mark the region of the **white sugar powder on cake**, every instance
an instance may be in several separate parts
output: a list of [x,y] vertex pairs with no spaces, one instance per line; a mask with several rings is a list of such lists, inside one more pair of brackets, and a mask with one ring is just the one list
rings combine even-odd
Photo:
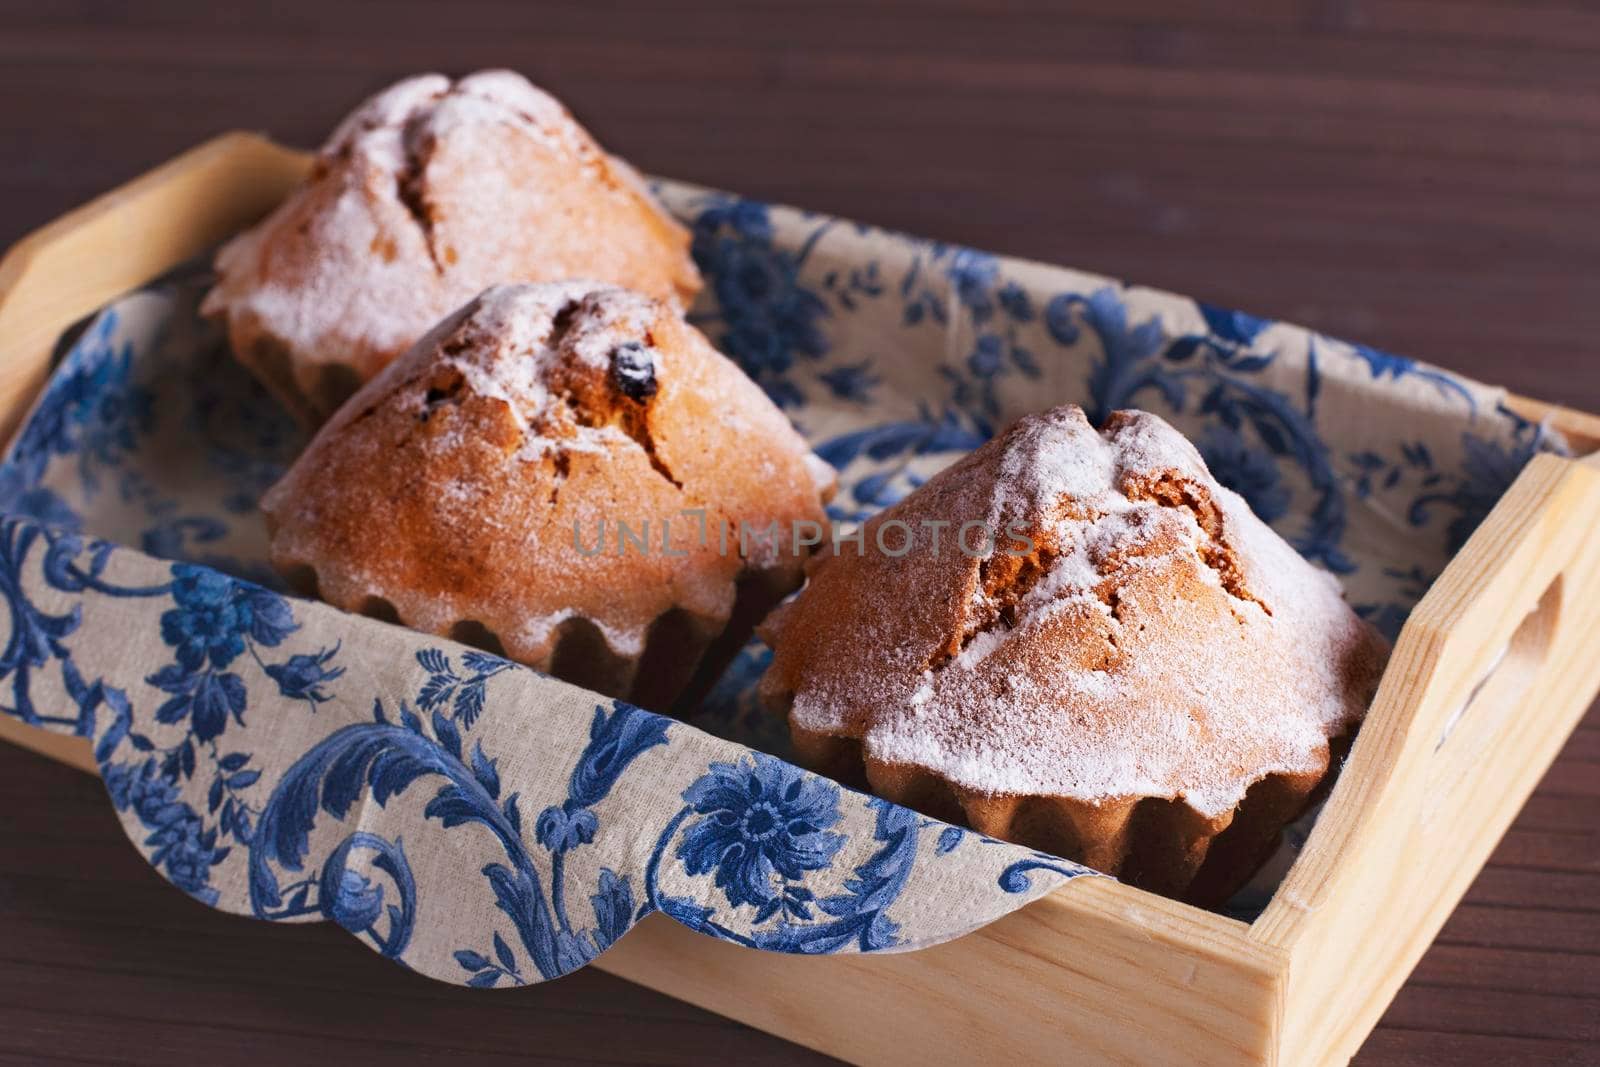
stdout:
[[454,82],[436,74],[406,79],[358,107],[327,140],[307,180],[268,219],[224,245],[216,259],[219,278],[201,310],[227,316],[235,349],[296,414],[316,423],[445,315],[491,284],[595,277],[683,306],[699,287],[686,231],[550,96],[510,71],[485,71]]
[[1382,663],[1383,641],[1344,604],[1336,581],[1310,565],[1257,518],[1240,497],[1214,482],[1194,446],[1154,415],[1121,412],[1097,432],[1075,407],[1028,418],[873,521],[985,520],[993,530],[1026,532],[1032,552],[1001,534],[987,559],[934,558],[925,539],[900,561],[834,558],[813,573],[811,586],[769,626],[777,652],[769,687],[787,695],[796,730],[857,738],[869,765],[924,767],[963,791],[990,796],[1057,796],[1097,802],[1130,797],[1178,797],[1206,818],[1228,812],[1265,775],[1305,773],[1326,763],[1329,738],[1348,732],[1364,711]]

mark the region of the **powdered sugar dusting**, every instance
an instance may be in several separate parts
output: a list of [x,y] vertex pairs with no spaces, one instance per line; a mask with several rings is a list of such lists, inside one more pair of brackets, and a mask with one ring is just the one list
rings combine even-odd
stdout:
[[[357,107],[329,138],[308,181],[264,222],[226,244],[217,256],[219,280],[202,307],[207,314],[228,314],[236,352],[254,367],[259,341],[288,361],[287,372],[264,367],[263,378],[291,408],[314,421],[327,417],[355,384],[367,380],[444,316],[491,284],[593,277],[683,305],[701,284],[688,252],[688,235],[627,171],[601,149],[557,100],[510,71],[483,71],[455,82],[436,74],[406,79]],[[353,373],[323,373],[332,364]]]
[[[530,617],[514,637],[519,643],[528,647],[541,647],[549,645],[554,639],[562,624],[574,619],[583,617],[570,608]],[[646,632],[635,628],[619,628],[602,621],[585,619],[597,628],[611,650],[620,656],[635,657],[642,655],[645,645]]]
[[465,100],[479,100],[494,106],[531,127],[546,131],[557,138],[570,138],[575,127],[567,110],[558,100],[513,71],[500,69],[480,71],[464,78],[457,84],[458,95]]
[[454,83],[441,74],[425,74],[406,79],[371,97],[344,120],[321,149],[325,158],[357,153],[386,169],[399,170],[406,165],[408,154],[425,138],[437,138],[458,127],[491,127],[495,124],[512,125],[522,134],[539,138],[550,146],[579,158],[598,152],[558,100],[510,70],[486,70],[465,77]]
[[[458,372],[471,394],[504,402],[523,440],[516,457],[526,462],[537,461],[556,449],[601,454],[619,447],[638,450],[641,446],[616,426],[595,417],[571,419],[573,399],[551,383],[579,364],[597,375],[604,375],[614,351],[626,344],[636,345],[663,364],[667,355],[649,346],[650,325],[665,308],[639,293],[590,281],[576,280],[542,285],[500,285],[487,290],[450,321],[446,334],[418,346],[415,356],[397,361],[381,378],[380,392],[400,380],[442,370]],[[412,388],[400,402],[418,410],[426,404],[424,388]],[[448,450],[461,444],[449,436],[435,440],[433,447]],[[450,334],[459,339],[457,344],[444,343]],[[436,341],[444,354],[434,354]]]
[[[322,597],[346,609],[369,610],[376,596],[413,628],[448,635],[467,622],[492,635],[511,658],[552,670],[556,644],[579,649],[573,662],[596,660],[603,642],[621,695],[631,692],[632,668],[664,615],[678,608],[683,632],[667,640],[708,642],[728,622],[739,579],[754,572],[782,593],[800,583],[801,561],[794,552],[750,552],[695,531],[705,524],[765,526],[823,519],[822,502],[804,443],[766,396],[665,302],[596,281],[493,286],[438,324],[345,404],[261,503],[271,525],[273,562],[285,570],[312,568]],[[707,413],[737,408],[749,432],[735,440],[718,433]],[[623,522],[642,540],[630,550],[621,545]],[[675,654],[692,667],[698,652],[677,644]]]
[[[894,564],[840,555],[815,571],[810,586],[774,626],[776,685],[793,696],[791,719],[802,730],[858,737],[868,760],[930,769],[962,789],[985,795],[1060,796],[1093,801],[1142,796],[1179,797],[1208,818],[1235,808],[1251,783],[1269,774],[1311,772],[1326,762],[1328,738],[1346,732],[1365,710],[1384,660],[1383,641],[1349,609],[1331,577],[1311,566],[1252,514],[1241,498],[1214,482],[1194,447],[1158,417],[1122,412],[1098,433],[1075,407],[1030,417],[875,520],[965,522],[977,508],[995,528],[1025,530],[1038,549],[1019,569],[1005,559],[1006,538],[987,560],[929,559],[926,542]],[[841,589],[868,580],[882,587],[852,601],[866,609],[841,613]],[[948,623],[912,623],[905,612],[924,612]],[[882,659],[849,654],[863,648],[883,649]]]
[[325,157],[358,150],[383,157],[394,166],[400,165],[404,157],[401,148],[401,133],[408,122],[442,97],[450,88],[450,80],[443,75],[430,73],[407,78],[373,96],[343,120],[321,150]]
[[604,302],[596,305],[593,312],[575,323],[567,339],[567,346],[573,356],[592,368],[601,369],[607,368],[618,346],[625,343],[639,343],[645,351],[654,352],[649,345],[649,325],[659,312],[658,305],[642,295],[622,290],[613,290]]

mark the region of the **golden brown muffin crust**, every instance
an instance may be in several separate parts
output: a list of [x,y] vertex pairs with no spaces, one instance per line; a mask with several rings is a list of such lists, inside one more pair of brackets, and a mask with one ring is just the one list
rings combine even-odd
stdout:
[[348,117],[321,151],[307,181],[264,222],[226,244],[217,256],[218,282],[203,304],[205,313],[226,316],[234,350],[300,418],[316,423],[451,310],[494,283],[596,278],[687,306],[701,283],[688,254],[689,233],[663,211],[629,167],[609,157],[555,100],[510,71],[485,71],[453,82],[437,74],[406,79],[372,98]]
[[[494,288],[448,319],[364,388],[324,427],[290,471],[264,498],[274,564],[291,574],[315,573],[318,594],[346,610],[370,610],[384,601],[407,626],[443,635],[490,634],[511,658],[552,670],[557,644],[583,620],[587,639],[615,660],[614,678],[581,680],[624,694],[659,619],[672,612],[690,630],[697,650],[728,622],[738,580],[754,573],[787,590],[799,584],[802,560],[790,551],[743,559],[736,537],[725,552],[715,535],[699,537],[701,508],[708,524],[822,521],[822,497],[832,478],[769,400],[673,308],[641,294],[580,282]],[[618,552],[617,522],[649,535],[649,549]]]
[[[1260,782],[1294,800],[1254,804],[1279,819],[1302,802],[1329,766],[1329,740],[1352,731],[1374,692],[1387,652],[1382,638],[1349,609],[1331,577],[1313,568],[1254,516],[1241,499],[1215,482],[1191,445],[1161,419],[1139,412],[1119,412],[1097,433],[1075,406],[1025,418],[867,524],[863,554],[848,544],[811,562],[808,587],[761,627],[775,654],[762,688],[769,701],[786,711],[801,755],[835,773],[862,775],[875,790],[995,834],[1077,854],[1125,876],[1142,863],[1161,888],[1181,890],[1202,864],[1209,844]],[[986,554],[950,550],[961,524],[975,521],[995,533],[996,549]],[[916,540],[899,556],[876,550],[878,529],[904,523]],[[928,522],[942,522],[943,551],[936,551]]]

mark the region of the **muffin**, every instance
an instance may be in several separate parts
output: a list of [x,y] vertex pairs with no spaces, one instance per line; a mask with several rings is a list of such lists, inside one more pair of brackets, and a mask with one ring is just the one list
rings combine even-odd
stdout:
[[1326,778],[1332,750],[1354,731],[1373,695],[1388,653],[1384,639],[1348,608],[1333,577],[1311,566],[1211,476],[1194,447],[1160,418],[1136,411],[1117,412],[1098,433],[1076,406],[1027,417],[866,524],[861,545],[842,540],[810,562],[807,588],[760,627],[774,654],[761,695],[787,716],[798,757],[822,773],[867,785],[878,795],[988,834],[1069,858],[1163,894],[1216,903],[1247,878]]
[[216,257],[217,280],[201,311],[225,319],[234,352],[298,418],[314,426],[443,317],[493,284],[594,278],[687,306],[702,284],[688,253],[690,235],[659,206],[631,168],[609,157],[554,99],[511,71],[486,71],[453,82],[438,74],[409,78],[372,97],[345,120],[322,149],[306,181],[267,219],[224,245]]
[[473,644],[595,690],[664,711],[723,650],[735,650],[763,613],[802,581],[808,524],[821,525],[832,476],[763,393],[666,302],[596,282],[495,286],[446,319],[341,407],[263,500],[273,562],[297,589],[339,606]]

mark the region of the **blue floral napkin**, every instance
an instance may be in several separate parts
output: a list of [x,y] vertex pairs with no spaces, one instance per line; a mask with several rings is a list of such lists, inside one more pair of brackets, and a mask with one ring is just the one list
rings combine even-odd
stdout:
[[[965,831],[840,787],[787,764],[784,727],[753,700],[766,655],[754,642],[727,672],[692,726],[586,692],[488,654],[275,593],[256,502],[304,442],[196,312],[206,273],[199,267],[108,306],[70,346],[0,472],[0,575],[12,625],[0,662],[7,712],[36,727],[92,738],[111,800],[140,852],[174,885],[216,908],[281,921],[332,919],[383,954],[429,976],[479,987],[534,982],[583,966],[655,910],[705,934],[755,948],[794,953],[885,951],[928,946],[979,927],[1086,872],[1076,865]],[[784,408],[842,479],[833,517],[853,523],[884,507],[1023,412],[1077,401],[1096,419],[1121,406],[1153,409],[1193,437],[1214,472],[1312,561],[1340,575],[1357,609],[1390,633],[1534,452],[1560,443],[1503,407],[1501,392],[1356,345],[1091,275],[1001,258],[669,183],[661,195],[694,231],[694,253],[709,285],[692,318]],[[1312,825],[1308,817],[1234,908],[1245,917],[1262,907]]]

